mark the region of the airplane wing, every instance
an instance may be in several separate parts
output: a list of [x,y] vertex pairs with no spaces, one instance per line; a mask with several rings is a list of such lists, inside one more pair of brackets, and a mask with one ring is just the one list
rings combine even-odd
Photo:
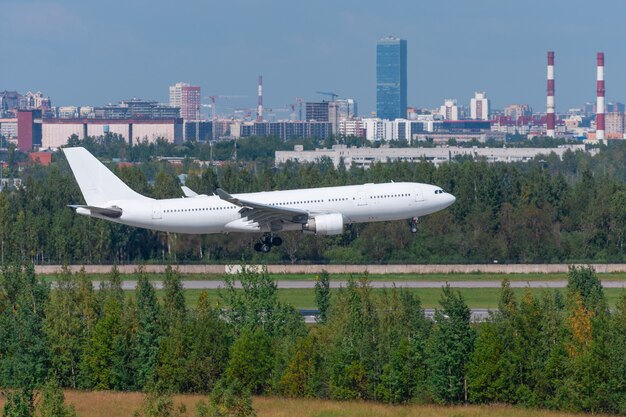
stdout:
[[239,213],[250,221],[260,224],[272,224],[286,222],[305,224],[309,218],[309,214],[306,210],[282,207],[277,207],[245,200],[234,197],[223,190],[219,188],[215,191],[221,199],[240,207]]
[[185,196],[185,197],[189,198],[198,196],[198,194],[186,186],[181,186],[181,188]]
[[74,209],[78,209],[80,208],[89,210],[93,213],[99,214],[108,217],[113,218],[117,218],[121,217],[122,213],[122,209],[114,206],[110,207],[101,207],[86,205],[70,205],[68,206]]

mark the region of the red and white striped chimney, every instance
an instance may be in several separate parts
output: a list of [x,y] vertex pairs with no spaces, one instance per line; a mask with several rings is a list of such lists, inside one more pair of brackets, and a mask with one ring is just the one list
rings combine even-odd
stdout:
[[604,69],[604,52],[597,52],[597,100],[596,131],[596,139],[599,141],[605,141],[605,92]]
[[549,51],[547,56],[548,60],[547,71],[547,116],[546,120],[547,128],[546,135],[549,137],[555,137],[555,103],[554,96],[555,92],[554,71],[554,51]]
[[263,110],[262,89],[262,76],[259,76],[258,81],[258,103],[256,119],[257,122],[262,122],[263,120]]

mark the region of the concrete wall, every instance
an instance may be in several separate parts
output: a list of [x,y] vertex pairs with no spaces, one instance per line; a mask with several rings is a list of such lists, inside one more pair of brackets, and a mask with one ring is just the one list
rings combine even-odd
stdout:
[[[333,274],[359,274],[365,271],[371,274],[436,274],[459,273],[493,273],[500,274],[523,273],[567,273],[569,264],[477,264],[475,265],[267,265],[268,272],[276,274],[319,274],[323,269]],[[241,270],[241,265],[181,265],[177,267],[182,274],[213,274],[236,273]],[[594,264],[593,266],[598,273],[626,273],[626,264]],[[111,271],[111,265],[84,265],[85,271],[90,274],[107,273]],[[36,273],[43,274],[58,273],[61,269],[60,265],[40,265],[35,267]],[[162,265],[146,265],[142,268],[147,272],[164,272],[166,267]],[[121,273],[131,273],[137,269],[138,265],[121,265],[117,267]],[[74,272],[78,272],[83,266],[72,264],[69,268]],[[259,264],[253,268],[263,268]]]

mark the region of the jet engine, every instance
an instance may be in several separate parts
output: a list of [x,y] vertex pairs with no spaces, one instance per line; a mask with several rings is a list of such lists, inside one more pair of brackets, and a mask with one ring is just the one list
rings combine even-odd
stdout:
[[342,214],[336,213],[319,215],[309,219],[307,224],[303,225],[303,231],[323,235],[335,235],[343,233],[343,229],[344,223]]

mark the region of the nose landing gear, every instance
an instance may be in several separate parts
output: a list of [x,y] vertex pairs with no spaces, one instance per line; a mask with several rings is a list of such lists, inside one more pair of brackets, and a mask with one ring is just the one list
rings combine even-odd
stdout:
[[417,233],[417,227],[418,219],[417,217],[413,217],[410,221],[410,228],[412,233]]
[[261,236],[259,243],[258,241],[254,246],[254,249],[258,252],[267,253],[271,250],[272,246],[280,246],[282,243],[282,239],[278,236],[268,233]]

